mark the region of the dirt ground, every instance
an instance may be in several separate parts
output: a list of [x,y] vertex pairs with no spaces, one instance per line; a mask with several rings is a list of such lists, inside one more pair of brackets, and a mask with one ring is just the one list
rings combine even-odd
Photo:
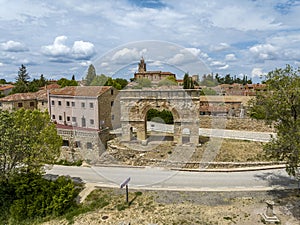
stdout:
[[[209,224],[213,225],[217,224],[222,225],[236,224],[241,225],[254,225],[265,224],[260,214],[266,211],[266,200],[272,200],[275,202],[274,211],[279,219],[281,224],[290,225],[299,225],[300,221],[300,193],[293,190],[261,192],[190,192],[168,191],[145,191],[137,192],[131,191],[129,195],[129,207],[125,202],[125,195],[124,190],[116,189],[97,189],[89,196],[85,202],[87,205],[93,199],[100,198],[104,196],[108,196],[110,204],[99,210],[78,216],[75,220],[75,225],[89,224],[91,225],[106,224],[115,225],[128,224],[132,225],[177,224],[187,225],[191,224]],[[51,221],[43,225],[67,224],[67,221]]]

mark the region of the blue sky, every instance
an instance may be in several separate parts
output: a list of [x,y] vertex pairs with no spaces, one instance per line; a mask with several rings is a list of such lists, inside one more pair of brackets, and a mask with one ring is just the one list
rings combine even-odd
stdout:
[[118,0],[114,1],[94,0],[62,0],[58,1],[44,0],[0,0],[0,77],[11,81],[15,80],[20,65],[24,64],[32,78],[37,78],[42,74],[49,79],[70,78],[74,74],[78,81],[85,76],[89,64],[93,64],[96,68],[97,74],[130,78],[137,69],[137,63],[142,55],[146,59],[148,70],[159,70],[175,72],[180,78],[184,72],[202,75],[209,72],[242,76],[244,74],[256,81],[260,81],[259,76],[279,67],[284,67],[287,63],[295,67],[300,66],[300,25],[299,21],[300,7],[300,0],[187,0],[183,1],[171,0]]

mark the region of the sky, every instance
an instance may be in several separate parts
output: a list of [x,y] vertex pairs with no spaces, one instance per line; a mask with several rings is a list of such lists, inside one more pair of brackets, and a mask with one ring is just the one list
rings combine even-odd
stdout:
[[239,76],[246,75],[255,82],[261,82],[261,76],[277,68],[283,67],[287,64],[297,68],[300,64],[300,24],[299,20],[300,10],[300,0],[187,0],[183,1],[173,0],[62,0],[58,1],[46,0],[0,0],[0,77],[10,81],[15,81],[20,66],[24,63],[31,78],[39,78],[42,73],[47,79],[58,79],[65,77],[69,79],[74,75],[77,80],[83,79],[90,64],[95,66],[97,74],[103,74],[114,77],[132,78],[137,69],[137,64],[142,56],[147,64],[147,70],[157,70],[175,72],[178,78],[182,78],[184,73],[203,75],[209,73],[224,75],[228,74]]

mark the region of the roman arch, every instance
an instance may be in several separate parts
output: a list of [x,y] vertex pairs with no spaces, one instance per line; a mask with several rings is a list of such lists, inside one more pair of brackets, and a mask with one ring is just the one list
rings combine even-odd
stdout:
[[200,94],[200,90],[168,89],[142,90],[128,89],[120,91],[121,122],[122,134],[121,140],[127,142],[132,140],[132,129],[135,128],[137,136],[137,140],[143,142],[147,142],[147,123],[146,119],[147,111],[152,108],[160,110],[165,109],[172,112],[174,120],[174,142],[181,146],[184,142],[188,142],[192,144],[198,144],[199,136],[199,114]]

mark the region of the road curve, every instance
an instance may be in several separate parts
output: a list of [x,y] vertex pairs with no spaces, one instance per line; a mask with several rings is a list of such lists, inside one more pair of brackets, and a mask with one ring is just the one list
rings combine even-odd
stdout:
[[113,187],[118,188],[123,181],[130,177],[131,179],[129,183],[130,188],[149,190],[170,190],[193,191],[245,191],[283,189],[297,188],[298,184],[296,180],[288,175],[284,169],[278,169],[238,172],[231,173],[227,172],[197,172],[175,171],[162,168],[142,167],[143,168],[131,167],[85,167],[63,166],[55,165],[50,169],[46,170],[46,174],[59,175],[67,175],[81,179],[86,183],[93,183],[97,186],[102,187]]

